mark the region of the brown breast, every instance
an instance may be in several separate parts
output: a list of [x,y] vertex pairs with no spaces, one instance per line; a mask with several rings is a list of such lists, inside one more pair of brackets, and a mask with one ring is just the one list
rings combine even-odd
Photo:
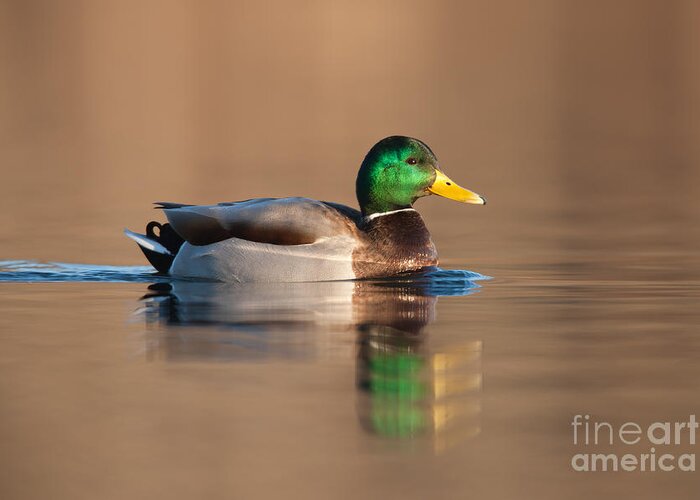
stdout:
[[424,268],[437,265],[437,252],[426,227],[420,215],[414,210],[403,210],[365,220],[359,225],[363,234],[361,243],[353,253],[353,270],[358,278],[380,277],[404,272],[420,270]]

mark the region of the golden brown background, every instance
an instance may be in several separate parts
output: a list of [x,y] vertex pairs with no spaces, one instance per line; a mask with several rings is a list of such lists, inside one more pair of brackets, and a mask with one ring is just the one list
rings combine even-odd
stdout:
[[[121,264],[142,262],[141,256],[121,234],[122,227],[140,228],[153,216],[148,203],[163,200],[204,203],[253,197],[300,195],[354,204],[354,177],[365,152],[377,140],[392,133],[416,136],[432,145],[447,172],[459,182],[487,196],[490,203],[485,209],[458,206],[440,199],[419,202],[445,258],[490,266],[518,258],[509,248],[519,241],[537,239],[540,248],[556,251],[593,244],[598,230],[642,231],[650,244],[688,236],[687,230],[652,225],[657,212],[677,214],[684,228],[698,216],[700,76],[700,3],[693,1],[352,1],[25,1],[0,1],[0,200],[0,257]],[[572,234],[549,237],[546,226],[565,217],[571,220]],[[463,213],[464,227],[447,228],[440,214]],[[470,238],[468,254],[449,251],[451,238]]]

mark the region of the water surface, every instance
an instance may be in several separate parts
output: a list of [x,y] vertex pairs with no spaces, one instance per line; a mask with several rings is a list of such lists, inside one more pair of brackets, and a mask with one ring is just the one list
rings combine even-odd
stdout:
[[692,473],[576,473],[570,470],[572,415],[591,414],[611,422],[681,420],[697,410],[699,282],[692,272],[682,273],[674,263],[656,265],[622,277],[592,276],[586,265],[526,266],[494,272],[492,278],[458,270],[438,272],[430,276],[373,281],[282,284],[232,284],[177,281],[154,277],[147,268],[3,262],[0,287],[2,338],[2,425],[4,488],[14,497],[118,498],[153,495],[182,498],[223,493],[239,498],[274,496],[283,488],[299,498],[403,496],[413,498],[468,496],[499,498],[516,496],[521,488],[555,499],[565,490],[572,499],[616,488],[646,499],[661,491],[690,496],[698,484]]

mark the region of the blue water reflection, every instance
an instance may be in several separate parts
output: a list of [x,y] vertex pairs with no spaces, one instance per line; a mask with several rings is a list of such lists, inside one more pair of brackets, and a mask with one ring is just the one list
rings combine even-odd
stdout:
[[24,283],[41,282],[45,283],[52,282],[152,282],[155,278],[152,266],[116,266],[50,262],[40,262],[24,260],[10,260],[8,261],[0,261],[0,282],[9,282]]

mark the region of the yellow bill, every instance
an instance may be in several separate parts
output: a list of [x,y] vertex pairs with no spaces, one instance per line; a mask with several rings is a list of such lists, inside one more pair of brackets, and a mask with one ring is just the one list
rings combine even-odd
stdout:
[[475,193],[460,186],[454,182],[441,171],[436,169],[437,174],[435,180],[432,185],[428,187],[428,192],[450,199],[464,203],[486,205],[486,199],[476,193]]

